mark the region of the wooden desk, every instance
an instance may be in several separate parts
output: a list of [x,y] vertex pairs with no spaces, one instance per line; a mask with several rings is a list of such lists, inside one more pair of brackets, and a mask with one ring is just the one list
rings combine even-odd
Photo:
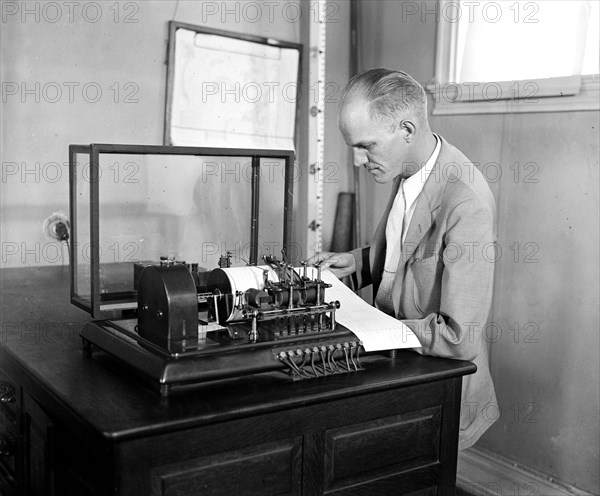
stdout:
[[2,325],[0,339],[0,380],[11,385],[15,399],[2,402],[1,434],[17,451],[0,461],[0,489],[3,493],[73,495],[158,495],[181,496],[194,494],[227,496],[274,495],[454,495],[460,398],[462,376],[476,371],[472,363],[423,357],[410,351],[400,352],[395,360],[377,356],[366,358],[367,371],[292,383],[282,373],[268,373],[199,386],[164,398],[148,388],[126,368],[101,351],[90,357],[83,352],[78,332],[89,317],[68,302],[68,268],[1,269],[2,301]]

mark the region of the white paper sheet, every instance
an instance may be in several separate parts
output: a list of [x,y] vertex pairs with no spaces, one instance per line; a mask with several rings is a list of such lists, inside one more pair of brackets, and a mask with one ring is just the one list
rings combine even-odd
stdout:
[[341,306],[336,312],[336,321],[349,329],[361,340],[366,351],[373,351],[393,349],[421,347],[421,345],[416,336],[409,328],[399,320],[382,312],[366,302],[339,280],[330,270],[322,271],[322,280],[333,286],[326,289],[325,294],[327,302],[338,300]]

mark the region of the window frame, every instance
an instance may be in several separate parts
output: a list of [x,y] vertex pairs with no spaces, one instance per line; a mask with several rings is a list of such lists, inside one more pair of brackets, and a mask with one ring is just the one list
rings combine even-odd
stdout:
[[[434,80],[425,86],[427,91],[431,96],[432,106],[432,115],[483,114],[492,113],[520,113],[600,110],[600,74],[537,79],[473,83],[460,83],[450,82],[455,79],[458,30],[459,23],[440,18],[437,24]],[[447,4],[457,0],[440,0],[442,9]]]

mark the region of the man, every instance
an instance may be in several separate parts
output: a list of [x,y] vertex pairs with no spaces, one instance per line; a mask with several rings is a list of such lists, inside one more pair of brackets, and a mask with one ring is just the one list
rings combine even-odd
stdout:
[[459,450],[471,446],[499,415],[488,363],[486,343],[482,335],[491,304],[493,273],[493,246],[495,239],[495,204],[490,190],[482,175],[460,151],[430,130],[427,118],[426,96],[421,85],[405,73],[383,69],[374,69],[354,77],[344,90],[339,112],[339,126],[346,143],[353,148],[354,166],[364,166],[378,183],[393,182],[392,194],[370,246],[347,253],[322,252],[311,260],[331,269],[339,277],[352,276],[356,289],[372,283],[376,307],[402,320],[415,332],[422,346],[417,350],[420,354],[473,361],[479,370],[463,379]]

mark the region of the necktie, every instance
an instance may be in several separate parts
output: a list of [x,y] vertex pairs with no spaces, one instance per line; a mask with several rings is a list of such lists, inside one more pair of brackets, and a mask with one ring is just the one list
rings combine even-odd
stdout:
[[394,311],[392,296],[392,289],[398,265],[400,261],[402,249],[402,239],[405,209],[406,209],[403,185],[404,180],[402,180],[390,211],[386,226],[386,253],[384,269],[381,282],[375,301],[377,308],[386,313],[393,315]]

